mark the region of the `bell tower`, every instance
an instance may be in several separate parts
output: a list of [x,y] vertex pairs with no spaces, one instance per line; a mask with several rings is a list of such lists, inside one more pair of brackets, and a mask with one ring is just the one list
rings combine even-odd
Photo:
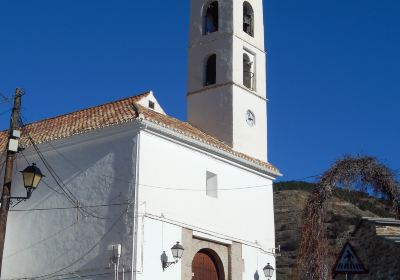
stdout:
[[209,0],[191,0],[190,24],[188,90],[187,98],[188,104],[188,119],[191,124],[229,145],[235,150],[264,161],[267,161],[267,125],[266,102],[266,59],[264,45],[263,0],[221,0],[217,1]]

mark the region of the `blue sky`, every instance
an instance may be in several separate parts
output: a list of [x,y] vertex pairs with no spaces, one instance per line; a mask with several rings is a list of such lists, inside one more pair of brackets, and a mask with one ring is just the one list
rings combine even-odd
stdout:
[[[265,0],[264,5],[268,70],[269,159],[285,173],[284,180],[297,179],[321,173],[335,160],[345,154],[366,154],[375,156],[395,170],[400,168],[400,155],[398,145],[400,135],[398,106],[400,99],[400,1],[396,0]],[[17,86],[25,88],[26,92],[23,101],[23,114],[27,120],[34,121],[136,94],[152,89],[168,114],[186,120],[187,42],[188,38],[189,0],[170,1],[148,0],[144,1],[68,0],[0,0],[0,92],[10,97]],[[0,106],[0,127],[7,128],[9,119],[9,104],[3,102]]]

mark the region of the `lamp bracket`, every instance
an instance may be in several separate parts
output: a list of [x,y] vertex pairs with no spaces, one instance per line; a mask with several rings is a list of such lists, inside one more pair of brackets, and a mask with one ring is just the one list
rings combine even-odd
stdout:
[[25,201],[30,198],[28,197],[10,197],[10,205],[12,205],[14,203],[13,200],[16,200],[18,204],[19,203]]
[[166,271],[164,270],[173,264],[179,263],[178,262],[178,260],[171,262],[167,262],[163,261],[162,264],[163,271]]
[[282,256],[281,255],[281,247],[279,244],[278,247],[274,248],[270,248],[267,252],[272,254],[276,257]]
[[13,204],[12,200],[16,200],[18,204],[19,203],[25,201],[29,199],[30,199],[31,196],[33,191],[32,189],[28,189],[27,192],[27,196],[25,197],[12,197],[8,198],[10,199],[10,204]]

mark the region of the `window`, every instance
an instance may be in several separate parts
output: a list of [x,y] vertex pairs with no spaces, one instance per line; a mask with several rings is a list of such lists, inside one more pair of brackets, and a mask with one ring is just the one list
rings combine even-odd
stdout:
[[211,54],[206,61],[205,66],[205,77],[204,86],[206,86],[211,85],[216,83],[216,54]]
[[248,2],[244,2],[243,5],[243,31],[253,37],[254,35],[254,12],[252,7]]
[[217,175],[211,172],[207,171],[206,174],[206,195],[211,197],[216,198],[218,197],[218,179]]
[[154,110],[155,108],[155,103],[153,101],[149,101],[148,106],[149,108]]
[[219,12],[218,9],[218,1],[213,1],[215,2],[212,2],[206,6],[206,10],[204,14],[204,30],[203,34],[205,35],[218,31]]
[[254,57],[247,53],[244,53],[243,56],[243,85],[248,88],[252,90],[254,90],[254,75],[255,77],[254,68]]

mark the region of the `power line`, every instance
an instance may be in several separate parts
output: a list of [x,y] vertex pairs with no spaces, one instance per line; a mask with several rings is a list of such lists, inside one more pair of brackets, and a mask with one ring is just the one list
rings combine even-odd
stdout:
[[[159,186],[144,184],[138,184],[145,187],[154,188],[173,190],[180,191],[205,191],[204,187],[196,187],[196,188],[185,186],[187,187],[182,187],[178,188],[174,187],[167,187]],[[47,144],[62,158],[73,167],[78,171],[83,172],[85,171],[61,152],[53,145],[49,142]],[[232,187],[222,188],[217,189],[219,190],[232,190],[249,189],[261,187],[267,187],[272,185],[273,184],[269,184],[267,185],[245,186]],[[102,175],[102,176],[122,181],[128,183],[133,183],[133,181],[118,177],[106,175]],[[302,178],[296,179],[299,180],[305,180],[311,178],[315,178],[321,175],[311,175],[313,176],[309,176]]]
[[[205,186],[199,187],[189,186],[175,187],[161,186],[145,184],[139,184],[140,186],[157,189],[175,191],[202,192],[206,191]],[[273,182],[272,184],[268,184],[249,186],[225,187],[219,187],[217,191],[233,191],[240,190],[255,189],[269,187],[273,186]],[[84,172],[82,169],[66,156],[58,150],[55,146],[50,143],[47,144],[61,157],[78,171]],[[292,181],[302,181],[313,178],[317,178],[322,176],[322,174],[318,174],[316,175],[312,175],[305,177],[294,179]],[[118,177],[106,175],[101,176],[107,177],[118,180],[128,183],[133,183],[133,181],[128,180]],[[394,174],[396,174],[400,169],[393,170]],[[391,176],[390,174],[386,176]]]
[[[138,184],[141,186],[150,188],[157,189],[172,191],[176,191],[199,192],[206,192],[205,186],[201,187],[187,186],[177,187],[161,186],[146,184]],[[273,183],[269,184],[257,185],[250,186],[224,187],[218,188],[218,191],[233,191],[244,190],[257,189],[269,187],[273,187]],[[50,146],[67,162],[79,171],[84,172],[80,167],[75,164],[52,145],[49,143]],[[316,174],[318,175],[313,175],[296,179],[293,179],[293,181],[301,181],[312,178],[317,178],[321,176],[321,174]],[[119,177],[104,175],[102,176],[111,178],[123,181],[129,183],[133,183],[133,181],[127,180]],[[400,168],[393,170],[396,171],[400,171]],[[386,176],[391,176],[390,174]],[[396,173],[398,172],[393,172]]]
[[[70,201],[72,205],[77,206],[79,206],[79,201],[76,197],[68,188],[64,183],[63,181],[58,175],[53,168],[49,163],[41,152],[32,138],[28,132],[28,138],[32,145],[34,149],[45,166],[51,176],[58,186],[62,191],[64,196]],[[108,218],[98,216],[98,215],[86,209],[81,207],[77,207],[78,211],[80,211],[82,216],[86,217],[89,216],[99,219],[103,219],[104,220]],[[47,187],[51,188],[50,186]]]
[[[53,179],[61,190],[62,190],[64,196],[75,206],[79,206],[79,200],[75,196],[68,188],[64,183],[63,181],[58,175],[47,160],[46,159],[34,141],[29,132],[30,131],[26,131],[27,135],[28,133],[28,138],[32,145],[34,149],[43,163]],[[98,216],[97,214],[84,208],[78,208],[78,210],[81,214],[81,215],[85,217],[90,216],[99,219],[105,220],[108,218]],[[19,120],[21,124],[22,126],[23,124],[23,116],[21,115]],[[50,186],[47,187],[51,188]]]
[[45,238],[37,242],[30,246],[18,251],[4,257],[4,259],[9,258],[10,258],[23,252],[33,248],[55,237],[63,232],[67,230],[76,224],[78,223],[76,221],[68,226]]
[[[206,191],[205,186],[195,187],[191,186],[177,187],[172,187],[160,186],[145,184],[139,184],[140,186],[157,189],[173,191],[183,191],[202,192]],[[273,183],[267,184],[250,186],[224,187],[218,188],[218,191],[231,191],[246,190],[263,188],[268,187],[272,187]],[[54,146],[50,142],[46,143],[61,157],[78,171],[84,172],[80,167],[62,153]],[[118,177],[106,175],[102,175],[102,176],[111,178],[129,183],[134,183],[133,181]],[[317,178],[323,175],[319,174],[296,179],[292,179],[295,181],[301,181],[312,178]],[[29,136],[30,139],[33,145],[37,147],[33,142],[33,138]],[[68,188],[65,186],[68,191],[70,192]],[[58,184],[57,180],[54,181]],[[400,170],[400,168],[394,171]],[[391,176],[390,174],[386,176]],[[72,196],[74,194],[70,193]],[[394,172],[395,174],[398,172]],[[75,202],[72,203],[75,204]]]
[[[189,186],[181,187],[171,187],[159,186],[144,184],[139,184],[140,186],[157,189],[176,191],[191,191],[202,192],[206,191],[205,186],[197,187],[187,187]],[[262,185],[248,186],[226,187],[219,187],[217,191],[231,191],[240,190],[253,189],[269,187],[273,186],[273,182],[272,184]],[[84,172],[81,167],[76,164],[61,152],[53,145],[49,141],[47,144],[62,158],[73,167],[78,171]],[[318,174],[316,175],[312,175],[305,177],[291,180],[294,181],[302,181],[313,178],[318,178],[322,176],[322,174]],[[128,180],[118,177],[106,175],[102,176],[122,181],[128,183],[133,183],[133,181]],[[400,168],[393,170],[393,173],[396,174],[400,171]],[[384,176],[392,176],[390,173]]]
[[131,204],[129,202],[125,202],[123,203],[104,204],[96,205],[81,206],[69,207],[62,207],[44,208],[40,208],[26,209],[22,209],[10,210],[10,212],[24,212],[41,211],[60,210],[68,210],[80,208],[98,208],[107,207],[122,206]]
[[73,262],[67,266],[64,267],[52,273],[47,274],[39,276],[27,278],[22,278],[25,279],[43,279],[41,280],[49,279],[54,276],[58,273],[67,269],[71,267],[77,263],[84,258],[93,251],[114,228],[124,215],[124,214],[128,212],[130,205],[134,202],[131,202],[127,207],[115,221],[110,227],[110,228],[93,246],[85,253]]

